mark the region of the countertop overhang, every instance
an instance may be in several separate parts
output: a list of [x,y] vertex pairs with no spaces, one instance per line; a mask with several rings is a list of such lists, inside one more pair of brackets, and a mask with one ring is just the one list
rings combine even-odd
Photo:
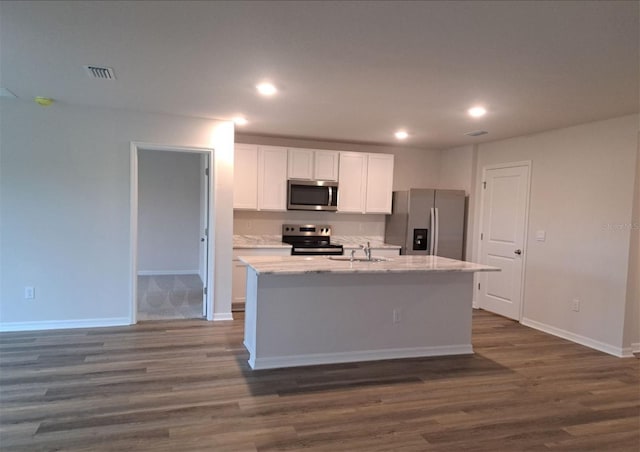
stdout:
[[259,275],[291,275],[321,273],[349,274],[358,273],[404,273],[437,272],[477,272],[500,271],[500,268],[435,256],[396,256],[380,262],[356,261],[352,262],[333,260],[325,256],[239,256],[240,260],[252,268]]

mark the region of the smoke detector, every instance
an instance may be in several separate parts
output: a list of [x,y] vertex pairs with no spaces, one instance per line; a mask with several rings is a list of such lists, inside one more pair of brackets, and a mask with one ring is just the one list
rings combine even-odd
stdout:
[[475,137],[483,135],[488,134],[488,132],[484,130],[476,130],[478,131],[473,131],[465,133],[465,135],[473,137]]
[[109,67],[96,66],[90,65],[85,65],[84,68],[90,78],[104,80],[112,80],[116,79],[113,69]]

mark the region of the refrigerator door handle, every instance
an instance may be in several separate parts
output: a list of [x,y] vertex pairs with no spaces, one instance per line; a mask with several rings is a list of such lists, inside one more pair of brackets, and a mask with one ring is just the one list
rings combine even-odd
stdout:
[[430,207],[430,243],[429,254],[434,256],[435,252],[435,240],[436,242],[435,227],[436,221],[435,214],[436,216],[435,211],[436,209],[432,207],[431,209]]
[[433,255],[438,255],[439,234],[439,212],[438,208],[435,208],[435,235],[434,250]]

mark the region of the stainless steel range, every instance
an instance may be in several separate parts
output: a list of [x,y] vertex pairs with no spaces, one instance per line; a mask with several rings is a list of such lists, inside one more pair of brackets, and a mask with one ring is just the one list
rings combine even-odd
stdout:
[[343,255],[343,246],[330,244],[331,226],[327,225],[308,225],[284,224],[282,227],[282,241],[292,245],[292,255]]

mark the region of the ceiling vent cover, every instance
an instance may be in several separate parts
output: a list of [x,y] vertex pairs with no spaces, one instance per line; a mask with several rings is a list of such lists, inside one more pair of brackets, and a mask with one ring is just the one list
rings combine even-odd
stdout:
[[483,135],[488,134],[488,132],[484,130],[476,130],[478,131],[473,131],[465,133],[465,135],[475,137]]
[[87,66],[83,66],[85,70],[90,77],[94,79],[107,80],[113,80],[116,78],[113,69],[109,67],[94,66],[90,65],[85,65]]

